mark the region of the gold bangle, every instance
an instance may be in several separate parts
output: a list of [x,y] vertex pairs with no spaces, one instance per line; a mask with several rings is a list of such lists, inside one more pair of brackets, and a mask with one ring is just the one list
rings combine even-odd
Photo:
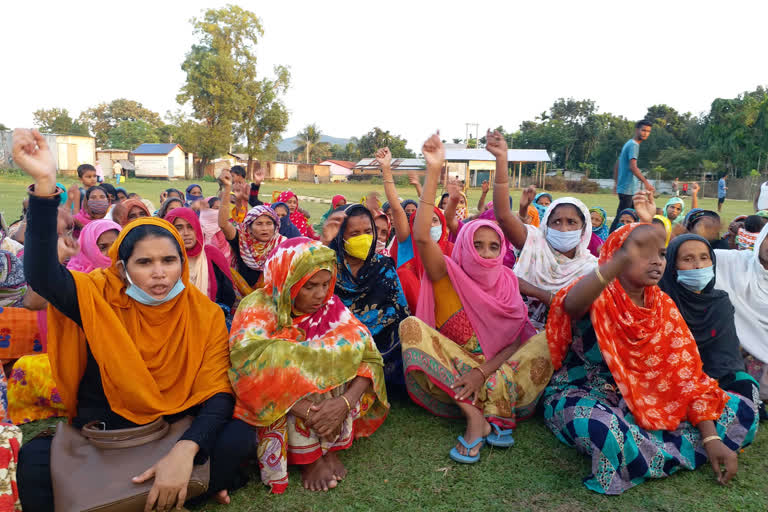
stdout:
[[707,437],[702,440],[702,446],[707,445],[705,444],[711,441],[716,440],[722,441],[722,438],[718,435],[712,435]]
[[308,406],[307,411],[305,414],[305,419],[309,420],[309,414],[310,416],[311,409],[314,404],[310,401],[310,405]]
[[485,382],[488,378],[488,377],[485,372],[484,372],[480,366],[472,368],[475,369],[477,369],[483,376]]
[[344,400],[346,404],[348,409],[348,413],[351,412],[351,405],[347,398],[343,394],[339,396]]
[[383,180],[382,183],[390,183],[394,184],[395,183],[394,180]]
[[420,198],[419,197],[419,202],[421,202],[431,206],[433,207],[436,205],[433,203],[431,203],[427,201]]
[[608,286],[609,282],[604,278],[600,271],[598,267],[595,267],[595,268],[594,272],[597,277],[602,285],[604,287]]

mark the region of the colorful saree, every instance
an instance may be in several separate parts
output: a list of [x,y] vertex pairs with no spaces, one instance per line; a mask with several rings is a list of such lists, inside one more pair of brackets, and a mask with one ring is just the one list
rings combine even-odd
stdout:
[[[354,438],[370,436],[383,422],[389,409],[384,381],[383,362],[370,334],[333,293],[336,269],[334,252],[321,244],[306,238],[295,238],[282,243],[267,262],[264,273],[265,285],[244,299],[234,317],[230,340],[231,362],[230,378],[237,397],[234,416],[258,428],[259,434],[258,456],[262,480],[276,494],[283,493],[288,484],[287,463],[308,464],[330,451],[348,448]],[[316,402],[343,392],[346,385],[358,376],[371,379],[371,386],[358,403],[354,404],[337,438],[323,442],[289,411],[298,401],[306,398]],[[295,316],[293,303],[302,286],[322,269],[333,274],[325,304],[314,314]]]

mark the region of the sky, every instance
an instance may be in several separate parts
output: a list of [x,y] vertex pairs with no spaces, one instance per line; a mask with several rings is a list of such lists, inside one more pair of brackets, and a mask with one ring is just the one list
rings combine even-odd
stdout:
[[[337,137],[359,136],[376,126],[405,137],[414,151],[436,129],[444,139],[465,138],[465,123],[478,123],[481,131],[501,125],[510,131],[549,108],[558,97],[591,98],[601,110],[639,120],[651,104],[666,103],[682,112],[705,113],[715,97],[732,97],[768,82],[765,23],[768,18],[768,1],[551,1],[544,0],[467,2],[410,0],[366,1],[271,1],[242,0],[236,3],[261,17],[265,33],[258,47],[258,69],[268,76],[276,63],[291,67],[292,84],[284,99],[291,115],[285,138],[294,135],[309,123],[316,123],[325,134]],[[223,6],[226,2],[191,0],[176,2],[135,0],[130,2],[70,0],[66,2],[44,0],[36,2],[3,1],[0,34],[5,48],[0,76],[0,122],[11,127],[31,126],[35,109],[57,107],[68,109],[73,118],[88,107],[124,96],[160,113],[180,108],[175,98],[186,77],[179,66],[195,39],[189,20],[207,8]]]

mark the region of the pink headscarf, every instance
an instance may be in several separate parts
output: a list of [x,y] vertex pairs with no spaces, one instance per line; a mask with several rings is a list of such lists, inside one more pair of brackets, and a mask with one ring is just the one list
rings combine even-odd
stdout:
[[[474,247],[474,234],[481,227],[492,228],[503,242],[504,236],[499,227],[489,220],[476,220],[466,224],[459,234],[451,256],[445,256],[448,275],[474,330],[486,360],[490,360],[503,349],[519,339],[522,344],[537,332],[528,320],[528,312],[520,294],[518,280],[512,270],[502,264],[507,251],[506,244],[502,243],[500,253],[495,259],[485,259],[479,255]],[[430,326],[435,326],[435,305],[433,288],[430,280],[426,278],[422,280],[416,315]]]
[[111,259],[101,253],[97,244],[99,237],[104,233],[111,230],[121,231],[121,226],[114,221],[102,219],[90,221],[82,230],[79,237],[80,252],[70,259],[66,269],[87,273],[97,268],[108,268],[111,264]]
[[194,229],[197,243],[190,249],[185,251],[189,259],[194,258],[204,254],[208,271],[207,295],[212,301],[216,301],[218,287],[213,267],[214,265],[220,269],[225,276],[232,280],[232,276],[228,262],[220,251],[211,245],[206,245],[204,241],[202,228],[199,220],[193,209],[186,207],[171,209],[166,215],[164,219],[173,224],[174,219],[179,218],[186,220]]

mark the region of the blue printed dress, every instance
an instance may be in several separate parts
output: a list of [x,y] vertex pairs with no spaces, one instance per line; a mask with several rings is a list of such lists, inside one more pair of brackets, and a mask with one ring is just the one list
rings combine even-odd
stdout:
[[354,277],[342,254],[337,260],[339,271],[335,289],[335,293],[360,321],[369,329],[384,360],[384,371],[388,392],[392,396],[405,395],[405,385],[400,340],[398,331],[399,323],[410,315],[406,299],[392,259],[374,253]]
[[[692,470],[707,462],[707,455],[700,441],[700,433],[690,422],[682,422],[675,431],[645,430],[637,425],[602,356],[591,321],[588,314],[583,320],[573,323],[573,342],[560,370],[556,372],[544,393],[543,404],[546,424],[559,440],[592,458],[592,473],[583,480],[586,487],[599,493],[617,495],[650,478],[662,478],[672,474],[681,468]],[[717,432],[729,449],[736,451],[752,442],[758,427],[756,408],[758,398],[753,390],[753,396],[743,396],[729,391],[730,399],[716,425]],[[757,386],[744,386],[743,389],[756,390]],[[740,373],[740,378],[751,379],[746,374]]]

